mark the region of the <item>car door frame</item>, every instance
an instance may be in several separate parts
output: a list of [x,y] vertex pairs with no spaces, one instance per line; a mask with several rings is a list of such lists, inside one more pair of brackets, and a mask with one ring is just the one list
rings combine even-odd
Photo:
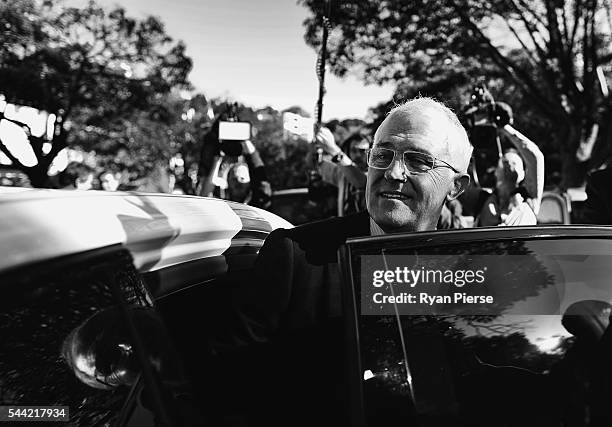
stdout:
[[549,226],[501,227],[489,227],[453,230],[406,233],[391,235],[358,237],[349,239],[338,249],[338,260],[340,268],[347,348],[347,356],[349,411],[350,426],[366,427],[364,388],[363,390],[363,370],[360,343],[360,333],[358,324],[360,313],[352,268],[354,253],[368,247],[379,247],[383,244],[385,249],[411,248],[422,248],[458,244],[465,242],[479,242],[513,240],[558,240],[582,238],[599,238],[612,239],[612,226],[600,226],[574,225],[561,227],[553,225]]

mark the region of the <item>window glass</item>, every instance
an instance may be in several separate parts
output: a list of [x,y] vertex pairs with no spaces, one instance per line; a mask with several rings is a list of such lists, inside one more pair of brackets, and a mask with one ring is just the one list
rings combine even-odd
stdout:
[[[609,425],[612,419],[607,404],[612,397],[612,331],[608,328],[612,305],[612,241],[603,239],[553,239],[467,243],[415,249],[397,247],[389,251],[374,244],[353,248],[352,267],[359,314],[358,320],[365,409],[369,425],[418,420],[422,426],[455,425],[509,425],[570,426]],[[435,270],[460,264],[466,270],[485,267],[487,277],[487,294],[495,298],[494,309],[484,312],[474,304],[441,302],[429,304],[421,313],[406,311],[409,304],[400,301],[386,304],[376,304],[367,288],[372,285],[371,270],[379,266],[392,271],[402,263],[415,267],[415,259],[420,260],[418,266]],[[412,288],[395,277],[393,285],[374,289],[394,289],[395,296],[408,289],[407,293],[419,293],[413,289],[426,289],[430,296],[453,296],[458,291],[470,294],[469,285],[450,286],[443,292],[432,292],[433,285],[420,282]]]

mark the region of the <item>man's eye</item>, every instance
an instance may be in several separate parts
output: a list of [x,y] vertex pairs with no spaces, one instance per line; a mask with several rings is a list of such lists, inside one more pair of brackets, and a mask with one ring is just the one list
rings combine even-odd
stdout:
[[405,153],[405,163],[410,166],[420,170],[427,170],[432,167],[432,160],[426,156],[421,155],[417,154],[411,154]]
[[372,154],[372,159],[376,161],[388,161],[392,160],[393,156],[393,152],[391,151],[379,150],[381,151],[373,151]]

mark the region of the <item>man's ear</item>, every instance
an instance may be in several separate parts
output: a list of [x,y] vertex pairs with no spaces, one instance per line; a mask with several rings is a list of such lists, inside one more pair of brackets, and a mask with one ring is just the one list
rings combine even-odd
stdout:
[[467,190],[470,182],[470,177],[466,173],[455,178],[453,183],[453,187],[446,197],[448,201],[453,200],[460,196],[463,192]]

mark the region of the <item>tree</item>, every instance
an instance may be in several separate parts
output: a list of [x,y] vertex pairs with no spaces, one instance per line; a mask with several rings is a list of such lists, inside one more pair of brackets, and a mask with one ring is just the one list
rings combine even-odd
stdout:
[[[610,31],[612,27],[610,2],[606,0],[537,0],[530,2],[523,0],[419,0],[407,2],[401,0],[369,1],[348,0],[337,3],[331,14],[333,29],[329,50],[332,71],[341,76],[350,71],[356,73],[367,83],[396,82],[399,96],[420,93],[430,95],[457,96],[480,75],[492,80],[505,89],[500,92],[520,94],[523,103],[532,106],[530,123],[547,122],[556,151],[562,154],[564,187],[579,184],[582,178],[575,153],[591,133],[596,122],[604,122],[612,114],[603,72],[610,71]],[[316,48],[320,43],[319,31],[324,0],[300,0],[314,13],[305,21],[307,42]]]
[[185,55],[185,45],[181,42],[174,42],[165,32],[163,22],[151,16],[140,21],[127,17],[122,7],[107,11],[91,0],[84,8],[62,7],[60,3],[37,0],[19,0],[0,3],[0,22],[4,23],[3,42],[0,46],[0,91],[10,103],[31,106],[57,115],[51,151],[46,155],[42,149],[42,142],[31,138],[32,149],[39,163],[32,167],[25,166],[0,142],[0,150],[9,157],[15,166],[26,173],[34,186],[44,186],[47,181],[47,171],[55,156],[65,147],[75,144],[85,144],[93,138],[84,138],[91,130],[128,127],[132,118],[146,112],[153,118],[164,111],[157,108],[165,95],[175,88],[189,87],[187,77],[192,65],[190,58]]

